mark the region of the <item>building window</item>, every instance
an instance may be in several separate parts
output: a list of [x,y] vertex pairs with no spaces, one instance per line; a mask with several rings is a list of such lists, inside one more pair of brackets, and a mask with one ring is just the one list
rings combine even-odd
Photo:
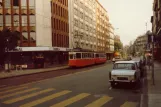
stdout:
[[7,15],[6,18],[6,26],[11,26],[11,15]]
[[28,41],[28,33],[27,32],[23,32],[22,34],[23,38],[23,41]]
[[34,42],[36,42],[36,33],[34,33],[30,32],[30,40]]
[[9,0],[5,0],[5,4],[4,2],[6,8],[10,8],[11,6],[11,1]]
[[19,0],[13,0],[13,6],[19,6]]
[[35,7],[35,0],[29,0],[29,4],[30,8]]
[[27,26],[27,16],[22,16],[22,26]]
[[0,15],[0,26],[3,26],[3,17],[4,16]]
[[22,8],[27,8],[27,4],[26,0],[21,0],[21,4]]
[[35,16],[30,16],[30,26],[34,26],[36,24],[36,20]]
[[19,26],[19,16],[15,15],[17,16],[14,16],[14,26]]

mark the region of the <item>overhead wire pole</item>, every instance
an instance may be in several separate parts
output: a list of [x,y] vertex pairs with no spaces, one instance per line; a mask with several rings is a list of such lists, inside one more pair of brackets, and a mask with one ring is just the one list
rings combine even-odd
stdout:
[[155,81],[154,70],[154,36],[153,33],[151,37],[152,39],[152,77],[153,85],[155,85]]

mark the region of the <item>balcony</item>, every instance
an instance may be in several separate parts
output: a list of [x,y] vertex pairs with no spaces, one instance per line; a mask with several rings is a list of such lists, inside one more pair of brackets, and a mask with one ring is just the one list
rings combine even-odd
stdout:
[[22,9],[21,12],[22,15],[27,15],[27,9]]
[[35,32],[36,31],[36,27],[34,26],[30,26],[30,32]]
[[3,9],[1,7],[0,9],[0,15],[4,14],[3,13]]
[[30,15],[35,15],[35,10],[34,9],[30,9],[29,12]]
[[19,15],[19,9],[14,9],[13,12],[14,15]]
[[11,15],[11,9],[5,9],[6,16],[7,15]]
[[22,28],[22,32],[27,32],[27,26],[23,26]]
[[20,32],[20,27],[18,26],[14,26],[14,31],[16,31]]

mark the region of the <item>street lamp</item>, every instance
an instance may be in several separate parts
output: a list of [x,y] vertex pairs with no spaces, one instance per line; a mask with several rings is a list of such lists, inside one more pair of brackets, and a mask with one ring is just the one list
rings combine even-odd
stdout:
[[153,34],[149,31],[145,34],[149,35],[147,36],[150,37],[152,45],[152,75],[153,85],[155,85],[155,81],[154,70],[154,34]]
[[7,37],[6,42],[7,42],[6,49],[8,57],[7,63],[8,61],[8,67],[7,71],[10,72],[10,68],[9,59],[9,39]]

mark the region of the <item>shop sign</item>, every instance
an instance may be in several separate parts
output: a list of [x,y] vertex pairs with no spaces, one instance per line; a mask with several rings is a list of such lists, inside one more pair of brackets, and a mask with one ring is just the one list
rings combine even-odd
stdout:
[[67,48],[66,51],[72,51],[72,49]]
[[23,51],[22,48],[18,47],[17,46],[16,51]]
[[53,51],[60,51],[60,48],[53,48]]

